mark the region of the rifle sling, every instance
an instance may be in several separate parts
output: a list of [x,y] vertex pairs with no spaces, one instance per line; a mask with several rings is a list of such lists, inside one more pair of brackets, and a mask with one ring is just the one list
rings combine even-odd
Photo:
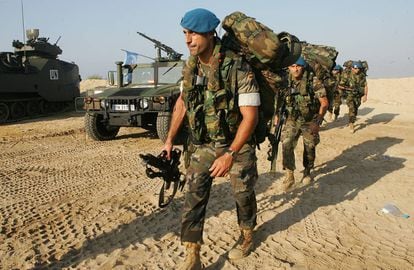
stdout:
[[163,181],[163,184],[160,190],[159,199],[159,200],[158,204],[160,208],[163,208],[167,206],[171,203],[174,198],[178,188],[179,184],[179,182],[173,182],[173,192],[172,194],[166,202],[164,204],[164,199],[165,185],[168,183],[165,181]]

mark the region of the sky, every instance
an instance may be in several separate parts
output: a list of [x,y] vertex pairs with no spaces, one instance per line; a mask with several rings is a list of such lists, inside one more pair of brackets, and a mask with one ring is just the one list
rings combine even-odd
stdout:
[[[266,0],[247,1],[239,0],[212,0],[208,1],[182,0],[153,0],[149,1],[127,0],[73,0],[69,1],[59,0],[0,0],[0,51],[13,51],[12,41],[17,39],[23,42],[22,3],[23,3],[24,29],[36,28],[40,29],[40,37],[48,37],[53,44],[61,37],[58,44],[64,52],[58,57],[63,60],[77,63],[83,79],[96,75],[106,79],[107,72],[116,69],[115,62],[124,60],[125,54],[121,49],[127,50],[151,57],[155,56],[154,44],[135,33],[139,31],[184,54],[184,59],[188,56],[180,21],[186,11],[200,7],[211,10],[220,19],[235,11],[240,11],[266,25],[277,33],[285,31],[295,35],[300,39],[314,44],[333,46],[339,51],[337,63],[342,64],[347,60],[367,60],[369,65],[369,78],[394,78],[414,76],[414,0],[355,0],[339,1],[317,0],[296,0],[292,1]],[[148,62],[146,58],[140,56],[138,62]],[[218,27],[217,32],[222,35],[225,31]]]

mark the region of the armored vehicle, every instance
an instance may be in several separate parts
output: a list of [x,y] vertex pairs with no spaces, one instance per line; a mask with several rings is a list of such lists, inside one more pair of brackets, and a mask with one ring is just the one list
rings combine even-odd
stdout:
[[[83,101],[83,107],[86,111],[85,116],[85,129],[87,133],[92,139],[100,141],[114,139],[119,131],[120,127],[140,127],[149,130],[156,131],[160,139],[165,141],[168,131],[172,110],[175,103],[180,93],[180,86],[181,72],[184,62],[181,58],[182,54],[178,53],[171,48],[139,32],[137,33],[154,43],[156,49],[157,55],[153,62],[149,63],[131,64],[126,65],[125,62],[116,62],[117,66],[117,87],[87,91]],[[123,83],[124,74],[133,76],[128,77],[130,81]],[[167,56],[161,56],[161,51],[167,54]]]
[[63,52],[58,45],[49,43],[47,38],[40,38],[38,29],[30,29],[26,31],[27,39],[26,44],[17,40],[13,41],[14,52],[0,52],[0,123],[15,121],[23,118],[53,113],[60,111],[66,107],[73,104],[73,100],[80,95],[79,85],[80,81],[79,70],[76,64],[63,61],[57,58]]

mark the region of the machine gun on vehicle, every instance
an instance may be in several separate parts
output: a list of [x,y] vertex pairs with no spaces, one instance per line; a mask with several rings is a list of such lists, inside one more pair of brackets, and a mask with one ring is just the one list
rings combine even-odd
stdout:
[[[175,50],[168,46],[155,39],[151,38],[148,36],[138,31],[137,32],[138,34],[154,43],[154,45],[157,50],[157,60],[160,61],[177,61],[181,60],[181,56],[184,54],[181,54],[175,51]],[[161,50],[165,52],[166,53],[168,57],[162,57],[161,54]]]
[[[171,159],[167,160],[166,151],[161,152],[157,157],[151,154],[140,154],[139,156],[143,161],[146,166],[146,175],[152,179],[158,177],[163,179],[163,184],[160,190],[159,198],[159,202],[158,204],[160,208],[166,207],[173,199],[178,189],[183,190],[186,181],[182,179],[182,175],[179,169],[181,150],[177,149],[173,149],[171,152]],[[172,192],[165,200],[165,191],[169,189],[173,183]]]

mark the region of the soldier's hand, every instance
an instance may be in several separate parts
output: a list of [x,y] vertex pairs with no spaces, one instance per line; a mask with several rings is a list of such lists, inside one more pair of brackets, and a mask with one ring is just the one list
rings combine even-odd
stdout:
[[278,115],[275,115],[274,118],[274,125],[276,126],[278,124],[279,120]]
[[230,154],[226,153],[222,155],[215,160],[209,170],[211,172],[210,176],[213,177],[221,177],[226,175],[229,171],[233,163],[233,158]]
[[367,100],[367,95],[363,95],[365,96],[362,96],[362,101],[364,104]]
[[173,146],[173,144],[168,142],[167,141],[164,145],[163,149],[162,150],[162,151],[166,151],[166,155],[168,160],[172,159],[171,158],[171,153]]

